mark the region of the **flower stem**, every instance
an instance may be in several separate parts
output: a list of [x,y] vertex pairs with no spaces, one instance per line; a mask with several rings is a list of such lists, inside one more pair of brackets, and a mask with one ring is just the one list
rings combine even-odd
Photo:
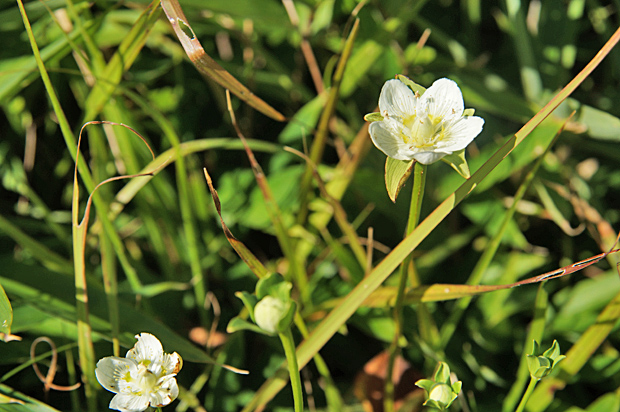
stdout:
[[530,382],[518,406],[516,410],[516,412],[523,412],[525,409],[526,404],[534,390],[537,383],[538,383],[539,379],[532,377],[531,376]]
[[282,343],[287,361],[294,400],[294,412],[303,412],[303,397],[299,369],[296,354],[296,349],[292,333],[290,328],[285,332],[279,333],[279,337]]
[[[394,412],[394,395],[395,385],[393,379],[393,374],[395,362],[399,352],[399,341],[402,335],[402,326],[403,302],[407,281],[408,269],[412,261],[412,255],[410,254],[401,262],[399,273],[399,283],[394,308],[395,333],[389,349],[389,356],[385,380],[384,407],[385,412]],[[414,170],[414,179],[406,235],[409,235],[415,228],[419,221],[422,202],[424,195],[424,190],[426,178],[426,166],[415,161]],[[415,271],[412,271],[412,283],[419,284]]]

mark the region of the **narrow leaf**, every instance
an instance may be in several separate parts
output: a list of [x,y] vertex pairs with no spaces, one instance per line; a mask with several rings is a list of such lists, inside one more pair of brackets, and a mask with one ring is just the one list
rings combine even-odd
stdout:
[[221,205],[218,194],[214,187],[210,176],[204,167],[204,172],[210,192],[211,192],[217,212],[219,216],[225,236],[233,248],[241,258],[257,277],[262,278],[268,275],[269,273],[263,265],[243,243],[236,239],[223,220],[221,213]]
[[414,160],[406,161],[397,160],[387,156],[385,166],[385,182],[388,195],[393,202],[395,202],[397,197],[413,170]]
[[273,119],[279,121],[283,121],[287,119],[271,106],[255,95],[210,57],[206,53],[200,42],[196,37],[183,12],[182,8],[177,0],[162,0],[161,5],[168,18],[168,19],[188,56],[202,75],[212,79],[223,87],[229,90],[241,99],[260,112]]
[[13,340],[21,340],[21,338],[10,335],[13,318],[13,311],[9,300],[2,286],[0,284],[0,339],[6,342]]

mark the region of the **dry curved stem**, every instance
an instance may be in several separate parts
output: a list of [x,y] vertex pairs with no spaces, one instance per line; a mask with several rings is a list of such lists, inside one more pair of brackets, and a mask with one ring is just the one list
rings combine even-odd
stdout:
[[[80,382],[70,386],[63,386],[54,384],[53,382],[57,369],[57,361],[58,355],[56,347],[53,341],[48,337],[44,336],[36,339],[32,342],[30,350],[30,355],[32,362],[32,366],[38,378],[44,385],[45,392],[47,392],[51,389],[59,391],[72,391],[82,386]],[[42,374],[36,362],[36,346],[41,342],[45,342],[49,344],[51,349],[52,355],[48,371],[45,376]]]
[[[79,194],[79,189],[77,183],[77,177],[79,157],[80,152],[79,149],[81,142],[83,132],[86,126],[96,124],[106,124],[124,127],[128,129],[141,139],[144,142],[152,156],[153,160],[155,160],[155,156],[153,151],[141,134],[131,127],[122,123],[118,123],[109,121],[88,121],[81,127],[77,144],[78,149],[76,153],[76,157],[74,173],[74,188],[76,192],[76,199]],[[85,209],[84,215],[78,226],[82,226],[84,222],[87,227],[89,216],[90,208],[92,201],[92,196],[100,186],[110,182],[120,180],[143,176],[153,176],[159,167],[150,172],[131,175],[114,176],[103,181],[96,185],[92,192],[90,194],[87,201],[87,205]]]
[[109,182],[124,179],[140,176],[152,176],[155,172],[149,172],[141,174],[118,176],[107,179],[97,184],[89,195],[82,220],[78,224],[79,206],[79,195],[78,170],[80,150],[82,135],[86,126],[94,124],[107,124],[126,127],[140,138],[145,143],[154,159],[154,154],[147,142],[139,133],[127,125],[106,121],[92,121],[84,124],[80,130],[76,148],[73,188],[72,211],[74,270],[75,283],[78,338],[79,358],[89,411],[95,412],[96,408],[96,392],[94,384],[96,380],[94,368],[95,361],[94,356],[94,348],[92,342],[92,330],[90,326],[85,261],[85,249],[92,199],[98,188]]

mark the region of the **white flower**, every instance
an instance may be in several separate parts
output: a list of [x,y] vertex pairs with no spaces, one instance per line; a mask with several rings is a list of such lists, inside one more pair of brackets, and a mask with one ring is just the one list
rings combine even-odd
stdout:
[[144,411],[148,406],[157,407],[164,406],[172,402],[178,395],[178,388],[175,377],[182,366],[182,359],[176,352],[169,354],[164,353],[160,341],[152,335],[145,332],[135,336],[138,340],[134,347],[128,351],[125,358],[111,356],[99,360],[95,371],[97,380],[106,389],[116,394],[110,403],[108,408],[126,412],[135,412]]
[[379,100],[380,114],[384,117],[382,121],[375,121],[370,124],[369,131],[373,144],[388,156],[400,160],[415,160],[423,164],[430,164],[448,155],[463,149],[481,132],[484,122],[482,118],[475,116],[463,116],[464,106],[461,92],[455,81],[444,78],[435,81],[421,97],[399,80],[389,80],[383,86]]

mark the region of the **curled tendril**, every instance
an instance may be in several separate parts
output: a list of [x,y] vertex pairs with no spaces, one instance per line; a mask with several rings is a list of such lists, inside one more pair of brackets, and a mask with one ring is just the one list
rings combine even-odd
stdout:
[[[57,369],[57,363],[58,353],[54,342],[49,338],[44,336],[36,339],[32,342],[30,350],[30,356],[33,363],[32,364],[34,370],[37,376],[44,385],[45,391],[47,392],[51,389],[59,391],[73,391],[81,386],[80,382],[70,386],[63,386],[54,384],[53,382]],[[47,374],[44,376],[41,372],[36,362],[36,346],[41,342],[46,342],[51,347],[52,356]]]

